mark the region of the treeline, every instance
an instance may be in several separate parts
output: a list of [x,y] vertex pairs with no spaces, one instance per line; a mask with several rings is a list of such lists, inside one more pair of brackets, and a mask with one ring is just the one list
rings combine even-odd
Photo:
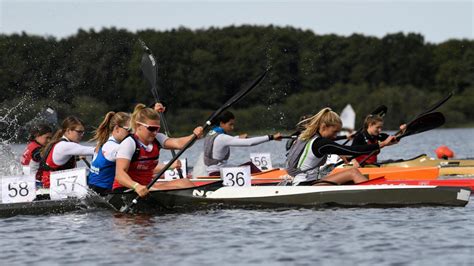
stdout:
[[250,82],[266,68],[271,66],[271,72],[261,85],[233,109],[237,115],[239,130],[292,129],[301,115],[315,112],[326,105],[339,112],[349,102],[356,111],[359,125],[365,115],[381,103],[390,107],[386,119],[387,128],[394,128],[454,89],[457,93],[441,110],[447,115],[447,126],[474,126],[474,112],[471,105],[474,101],[474,40],[451,40],[438,44],[426,43],[422,35],[397,33],[378,38],[355,34],[348,37],[333,35],[318,35],[313,32],[289,27],[274,27],[240,26],[192,31],[184,28],[161,32],[149,30],[134,33],[113,28],[104,29],[99,32],[79,30],[76,35],[63,39],[22,34],[0,35],[0,116],[4,117],[9,109],[15,111],[8,116],[21,126],[30,120],[48,105],[57,110],[61,118],[73,114],[82,118],[91,128],[97,125],[108,110],[131,110],[136,102],[150,103],[152,98],[149,88],[140,71],[140,62],[142,51],[137,42],[138,37],[143,39],[153,51],[158,60],[159,72],[159,94],[167,105],[169,123],[173,132],[186,131],[203,122],[206,117],[238,90]]

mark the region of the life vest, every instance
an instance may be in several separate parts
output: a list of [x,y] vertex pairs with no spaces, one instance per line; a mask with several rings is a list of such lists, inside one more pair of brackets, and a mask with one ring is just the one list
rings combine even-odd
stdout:
[[[129,167],[127,172],[131,179],[135,181],[144,186],[148,185],[151,181],[153,177],[153,171],[158,164],[161,146],[158,140],[154,139],[152,143],[153,147],[150,151],[146,151],[145,147],[140,143],[136,135],[128,135],[135,141],[135,151],[131,159]],[[115,178],[112,188],[114,190],[123,187]]]
[[220,133],[213,130],[211,130],[206,137],[204,141],[204,164],[207,166],[216,165],[220,163],[229,159],[230,155],[230,149],[228,149],[223,159],[220,160],[213,158],[213,148],[216,137],[224,133]]
[[33,158],[33,155],[41,149],[42,145],[37,142],[38,141],[33,140],[29,142],[25,149],[24,153],[22,154],[21,163],[22,165],[27,166],[29,165],[32,159],[38,161],[37,158]]
[[[102,151],[103,146],[101,146],[98,151],[97,155],[93,161],[92,160],[91,165],[90,172],[88,178],[88,185],[91,185],[109,190],[111,190],[114,181],[115,173],[116,162],[107,160],[104,155]],[[115,140],[110,139],[106,142],[113,142],[119,144]]]
[[40,169],[42,172],[42,176],[41,180],[43,184],[43,187],[48,188],[50,187],[50,173],[54,171],[58,171],[63,170],[72,169],[76,167],[76,156],[71,156],[71,158],[63,165],[58,165],[54,163],[53,158],[54,147],[60,142],[64,141],[68,142],[70,141],[64,138],[62,138],[50,146],[49,147],[47,151],[46,149],[45,155],[42,159],[40,163]]
[[304,141],[298,138],[287,153],[286,169],[289,175],[301,178],[306,180],[304,181],[314,180],[319,178],[319,168],[326,162],[327,154],[320,158],[317,157],[313,154],[312,149],[313,142],[321,136],[317,135],[309,140]]
[[21,159],[21,163],[25,168],[28,167],[28,171],[30,176],[35,176],[36,180],[41,180],[42,174],[42,169],[40,169],[40,165],[41,157],[40,153],[41,149],[43,146],[34,140],[32,140],[26,147]]
[[[370,157],[363,163],[366,164],[376,164],[377,162],[377,155],[378,155],[380,151],[378,151],[373,154],[373,155],[370,156],[366,155],[362,155],[355,158],[358,162],[365,160],[365,158]],[[366,131],[362,132],[364,139],[367,144],[377,144],[379,139],[379,136],[370,136],[368,132]]]

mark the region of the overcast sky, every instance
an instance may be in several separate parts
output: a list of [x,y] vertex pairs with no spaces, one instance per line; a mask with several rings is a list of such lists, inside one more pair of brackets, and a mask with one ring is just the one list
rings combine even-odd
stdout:
[[162,1],[154,0],[142,1],[120,0],[111,1],[73,0],[54,1],[48,0],[0,0],[0,32],[7,34],[25,32],[40,35],[49,35],[61,38],[75,34],[79,28],[86,29],[93,28],[99,30],[104,27],[124,28],[134,32],[145,29],[166,30],[183,26],[193,29],[245,24],[290,26],[311,30],[317,34],[333,33],[346,36],[355,33],[380,37],[393,32],[410,32],[421,33],[428,42],[438,43],[453,38],[463,38],[474,39],[474,0],[454,1],[432,1],[420,0],[416,1],[384,0],[363,1],[359,0],[327,1],[308,0],[304,1],[231,1],[227,0],[203,1]]

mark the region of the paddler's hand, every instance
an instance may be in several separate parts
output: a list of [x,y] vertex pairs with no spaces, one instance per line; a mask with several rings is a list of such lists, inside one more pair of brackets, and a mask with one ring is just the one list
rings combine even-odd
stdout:
[[243,139],[247,138],[248,134],[246,133],[242,134],[241,135],[240,133],[239,138]]
[[144,186],[140,184],[138,184],[137,186],[136,184],[134,191],[135,189],[135,191],[139,196],[143,198],[144,197],[149,193],[149,191],[146,186]]
[[204,135],[204,131],[202,126],[198,126],[200,127],[196,127],[193,131],[193,134],[199,139],[203,137]]
[[180,160],[176,160],[171,166],[172,169],[181,169],[182,165]]
[[399,126],[401,133],[401,134],[405,133],[406,129],[407,129],[407,125],[406,124],[402,124],[401,126],[400,124],[400,128]]
[[347,140],[353,140],[353,139],[357,134],[359,132],[355,131],[357,132],[352,132],[347,134],[346,136]]
[[156,104],[155,102],[154,109],[154,110],[160,113],[164,113],[166,109],[163,105],[162,103],[157,102]]
[[270,140],[274,140],[281,141],[282,139],[282,134],[278,132],[278,133],[271,135]]
[[386,137],[388,138],[382,142],[379,143],[380,148],[384,148],[383,147],[392,145],[398,143],[398,142],[395,136],[388,136],[390,137]]
[[355,159],[353,159],[352,161],[351,159],[351,163],[355,168],[359,168],[360,166],[359,162]]

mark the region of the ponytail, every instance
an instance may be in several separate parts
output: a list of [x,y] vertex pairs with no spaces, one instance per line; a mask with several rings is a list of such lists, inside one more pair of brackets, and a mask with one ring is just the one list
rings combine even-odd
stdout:
[[330,107],[326,107],[313,116],[303,120],[296,125],[305,125],[305,130],[300,134],[300,139],[304,140],[308,140],[318,133],[324,123],[325,126],[342,126],[342,122],[338,114],[334,112]]
[[140,122],[145,123],[145,120],[160,120],[160,116],[159,116],[158,112],[153,109],[146,107],[143,103],[142,105],[141,103],[136,105],[133,112],[131,116],[131,126],[134,131],[136,131],[137,126],[137,122]]
[[101,146],[105,144],[112,133],[116,125],[117,126],[124,126],[130,119],[130,115],[126,113],[122,112],[116,112],[111,111],[106,114],[104,119],[99,126],[94,132],[94,135],[91,141],[98,141],[95,150],[97,151]]

